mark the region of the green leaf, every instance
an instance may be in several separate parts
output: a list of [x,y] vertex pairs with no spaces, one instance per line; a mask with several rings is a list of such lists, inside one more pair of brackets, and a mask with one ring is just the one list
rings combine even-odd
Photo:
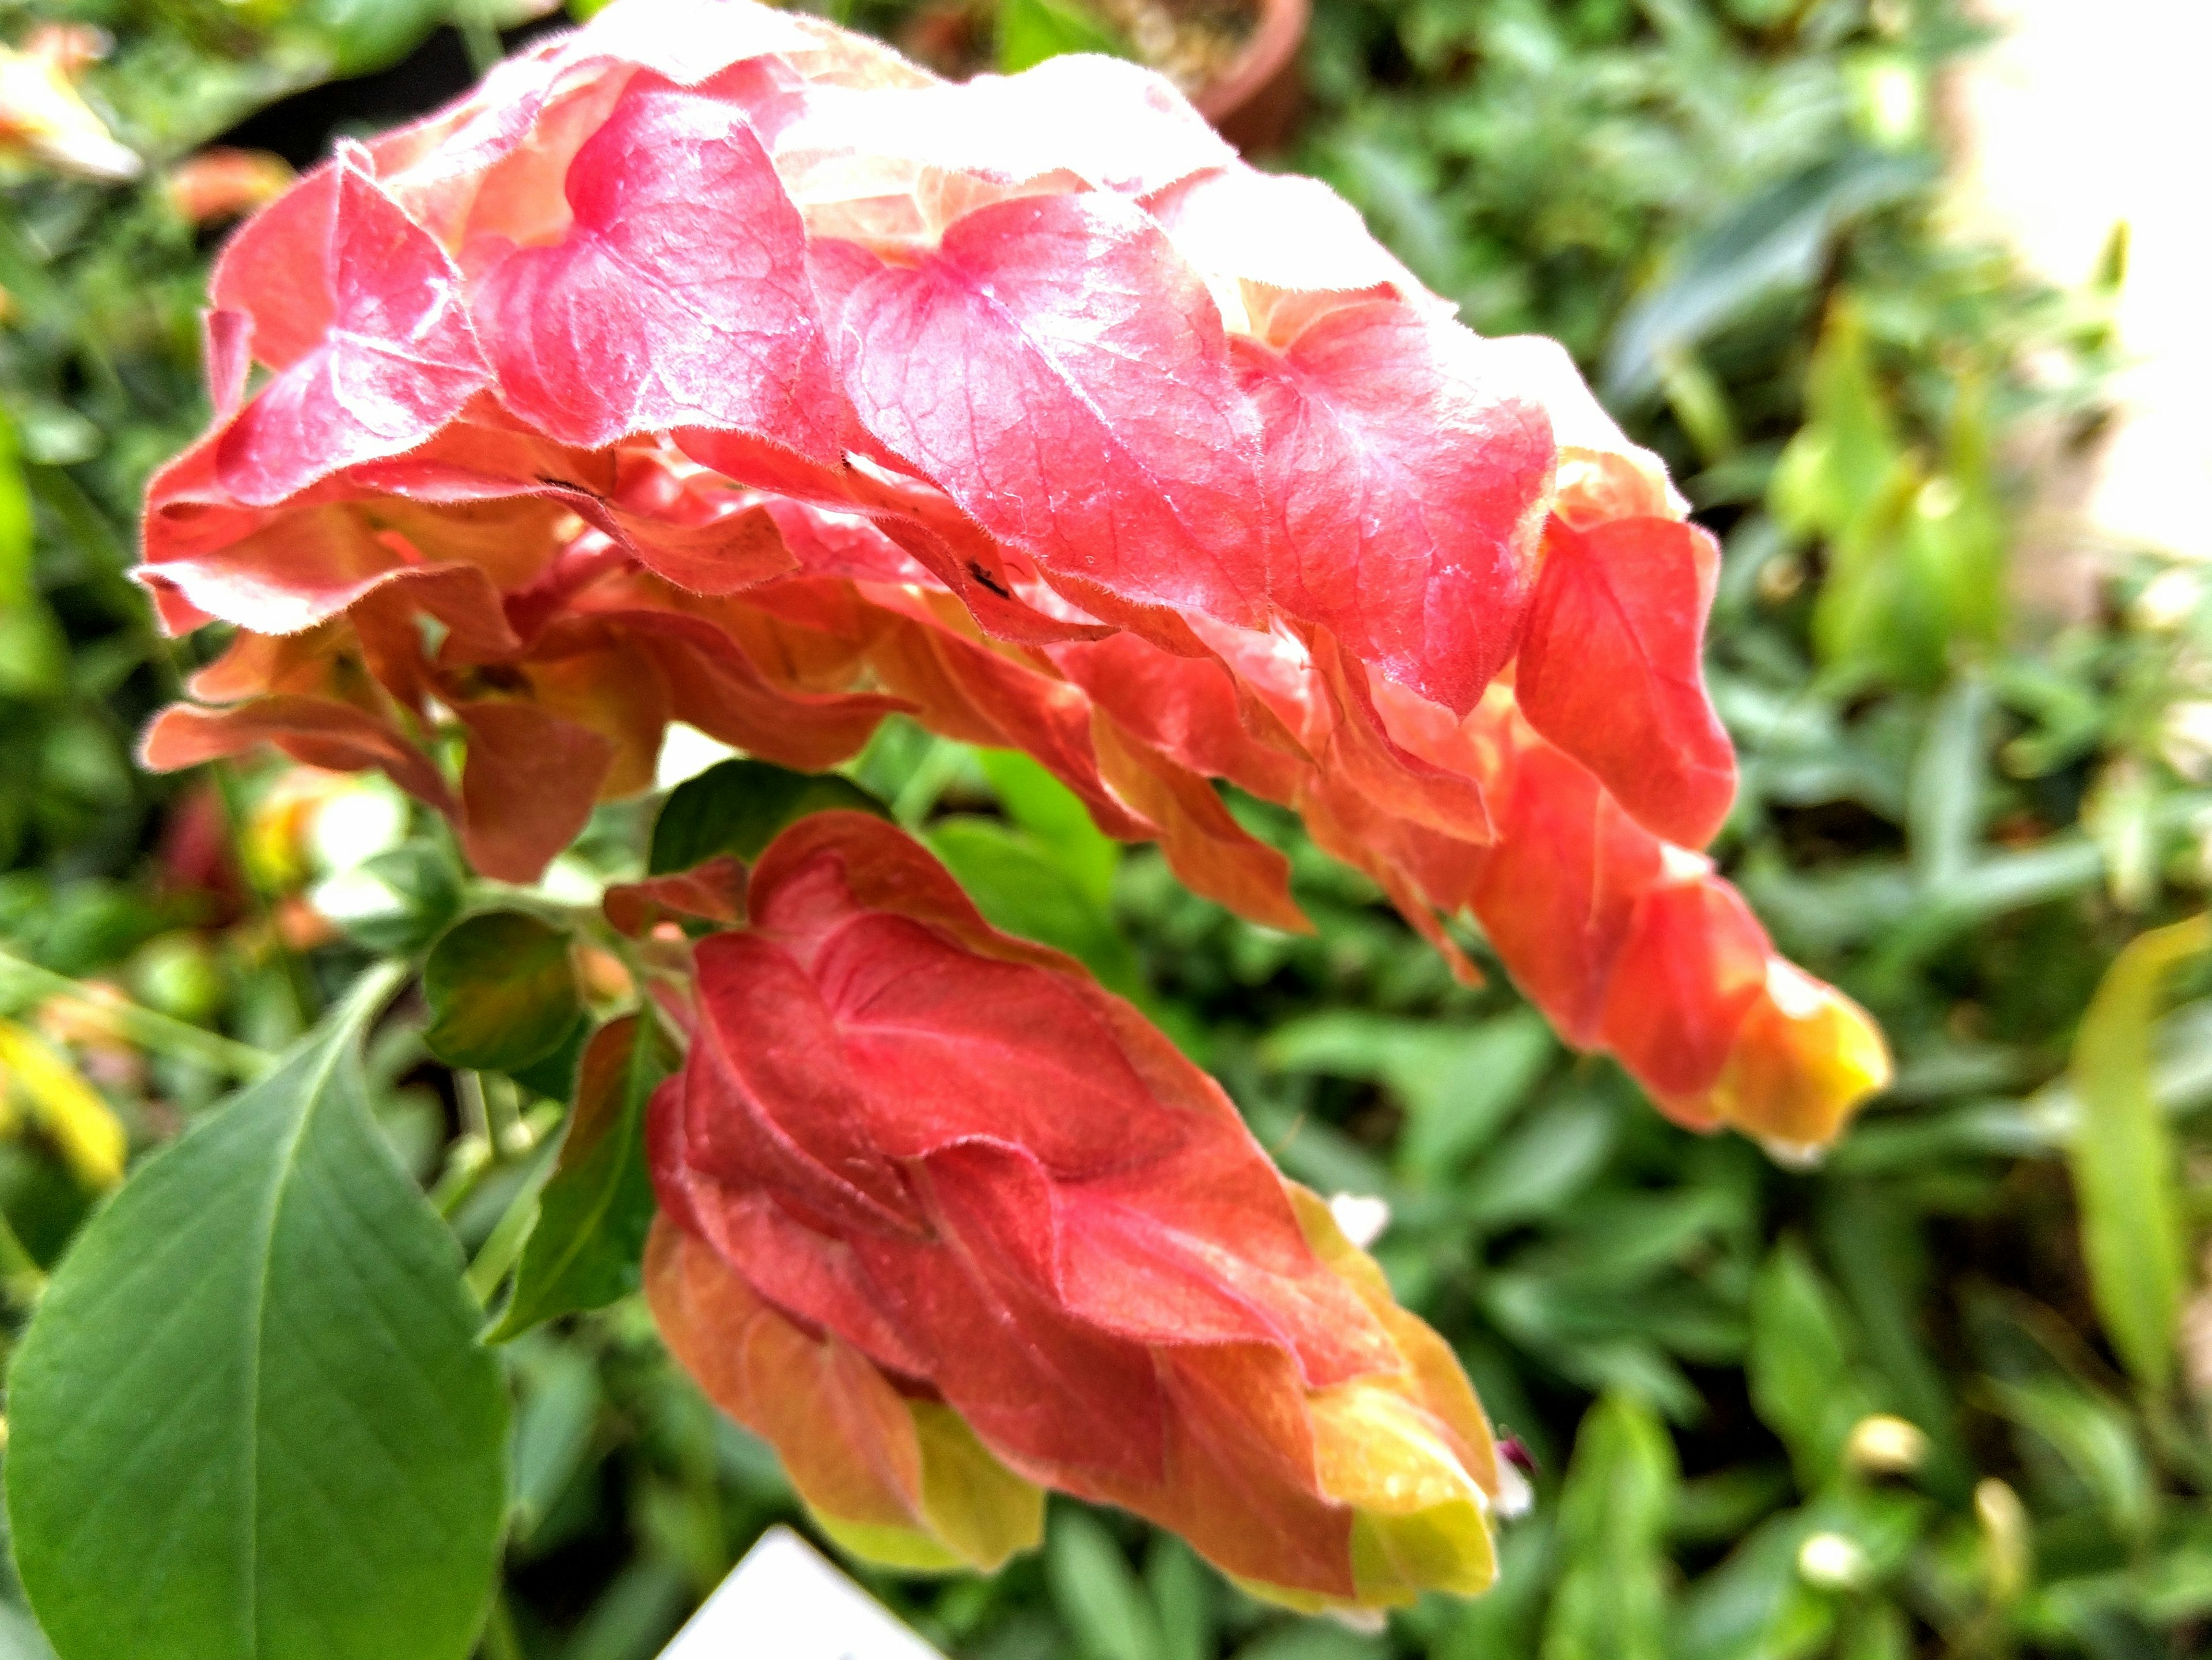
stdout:
[[1050,58],[1066,53],[1091,52],[1127,58],[1136,55],[1126,39],[1081,0],[999,0],[996,27],[998,69],[1004,74],[1018,73]]
[[1103,912],[1111,905],[1115,874],[1121,858],[1121,846],[1098,829],[1081,800],[1039,763],[1017,751],[987,749],[975,751],[975,759],[1010,819],[1044,849],[1054,862]]
[[454,1239],[400,1167],[369,1116],[358,1057],[361,1033],[393,982],[379,975],[282,1067],[145,1164],[86,1229],[53,1279],[10,1372],[7,1490],[17,1563],[40,1620],[65,1660],[457,1660],[468,1652],[489,1603],[505,1509],[507,1406],[498,1365],[473,1337],[481,1315],[464,1289]]
[[1874,1407],[1862,1385],[1851,1377],[1841,1315],[1833,1298],[1801,1249],[1786,1240],[1769,1257],[1753,1287],[1746,1370],[1753,1408],[1789,1449],[1802,1488],[1817,1488],[1835,1468],[1851,1426]]
[[354,939],[374,952],[409,955],[434,940],[459,915],[462,901],[461,875],[443,848],[416,841],[374,855],[352,870],[340,873],[319,884],[313,897],[318,909],[331,918]]
[[598,1374],[589,1351],[580,1345],[526,1341],[513,1349],[520,1389],[514,1436],[515,1543],[525,1548],[586,1465],[602,1399]]
[[1213,1591],[1216,1582],[1188,1547],[1173,1535],[1157,1531],[1146,1554],[1144,1575],[1158,1623],[1161,1660],[1211,1660],[1217,1651]]
[[1105,987],[1125,997],[1139,998],[1144,990],[1137,957],[1108,912],[1049,852],[1028,836],[992,820],[965,815],[943,818],[927,827],[923,836],[993,927],[1053,946],[1083,962]]
[[660,875],[687,870],[711,858],[727,854],[750,863],[792,822],[811,812],[848,808],[889,818],[889,810],[879,800],[848,780],[836,775],[801,774],[750,758],[722,761],[675,788],[663,806],[653,827],[648,864],[649,874]]
[[560,1040],[546,1055],[524,1067],[512,1069],[508,1075],[525,1088],[545,1099],[563,1103],[570,1102],[574,1096],[582,1055],[593,1030],[590,1015],[580,1012]]
[[1046,1555],[1046,1576],[1063,1625],[1072,1633],[1085,1660],[1161,1660],[1163,1647],[1154,1614],[1110,1532],[1097,1517],[1072,1505],[1056,1508]]
[[1558,1526],[1564,1571],[1544,1632],[1542,1660],[1663,1660],[1668,1652],[1668,1590],[1663,1535],[1679,1475],[1673,1442],[1650,1408],[1632,1395],[1607,1395],[1589,1410],[1579,1430],[1560,1501]]
[[1808,284],[1817,276],[1824,251],[1843,226],[1873,209],[1898,200],[1928,182],[1931,171],[1927,160],[1857,149],[1836,155],[1741,200],[1728,213],[1684,244],[1659,284],[1638,299],[1616,327],[1607,355],[1603,390],[1612,400],[1632,399],[1659,383],[1665,354],[1694,346],[1778,290]]
[[1403,1103],[1409,1119],[1396,1161],[1407,1177],[1441,1183],[1492,1139],[1557,1054],[1557,1044],[1540,1015],[1527,1009],[1476,1024],[1406,1020],[1349,1009],[1328,1011],[1279,1026],[1267,1039],[1261,1053],[1269,1065],[1288,1071],[1311,1071],[1387,1084]]
[[2160,988],[2170,967],[2203,952],[2212,941],[2212,919],[2203,915],[2138,936],[2118,955],[2096,991],[2075,1042],[2070,1078],[2081,1109],[2069,1152],[2094,1304],[2118,1354],[2136,1377],[2155,1390],[2172,1381],[2184,1282],[2184,1261],[2173,1147],[2152,1087],[2152,1025],[2159,1012]]
[[504,1072],[526,1067],[553,1052],[569,1033],[581,1010],[581,1000],[566,934],[535,917],[512,910],[480,913],[465,919],[448,930],[433,947],[423,970],[422,985],[433,1017],[424,1041],[439,1057],[457,1067]]
[[1619,1115],[1602,1102],[1569,1099],[1551,1104],[1525,1122],[1474,1165],[1458,1189],[1459,1209],[1467,1219],[1489,1227],[1523,1221],[1555,1213],[1588,1186],[1609,1157],[1619,1126]]
[[288,26],[310,36],[332,54],[334,72],[339,78],[367,75],[402,61],[440,25],[450,20],[448,0],[311,0],[287,18]]
[[33,562],[33,522],[29,490],[22,471],[15,428],[3,410],[0,411],[0,693],[14,696],[42,696],[62,689],[68,668],[67,644],[39,588]]
[[2018,1383],[1987,1379],[1991,1404],[2003,1415],[2046,1442],[2094,1497],[2116,1535],[2137,1540],[2148,1533],[2155,1519],[2156,1485],[2127,1414],[2094,1392],[2063,1377],[2053,1375]]
[[1917,879],[1931,892],[1945,889],[1963,875],[1973,860],[1980,832],[1986,770],[1984,735],[1990,701],[1988,685],[1980,677],[1966,673],[1958,678],[1938,702],[1929,721],[1926,737],[1913,761],[1908,802],[1907,826],[1911,863]]
[[638,1289],[643,1248],[656,1203],[644,1146],[644,1116],[650,1095],[673,1065],[666,1042],[652,1019],[632,1014],[603,1025],[584,1052],[574,1109],[553,1174],[540,1195],[537,1219],[518,1266],[514,1292],[491,1339],[502,1341],[558,1315],[605,1306]]

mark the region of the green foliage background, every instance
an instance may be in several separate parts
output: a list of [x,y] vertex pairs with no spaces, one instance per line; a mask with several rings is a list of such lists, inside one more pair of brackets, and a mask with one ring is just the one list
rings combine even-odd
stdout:
[[[2080,293],[2052,293],[1942,226],[1934,76],[1975,40],[1954,0],[1320,0],[1307,56],[1313,103],[1293,164],[1329,177],[1479,331],[1558,334],[1635,435],[1661,448],[1727,550],[1709,672],[1744,759],[1742,798],[1717,851],[1789,952],[1869,1004],[1899,1050],[1899,1081],[1818,1170],[1780,1169],[1749,1144],[1669,1128],[1612,1067],[1565,1054],[1504,982],[1463,990],[1363,883],[1312,852],[1285,815],[1237,804],[1291,854],[1315,937],[1259,930],[1181,891],[1154,854],[1105,844],[1036,769],[891,727],[849,772],[931,841],[1000,924],[1061,944],[1146,1006],[1223,1078],[1287,1171],[1313,1185],[1389,1201],[1380,1254],[1400,1293],[1455,1341],[1492,1411],[1537,1461],[1535,1509],[1504,1531],[1503,1584],[1477,1604],[1425,1603],[1373,1633],[1268,1614],[1126,1518],[1056,1505],[1048,1549],[994,1581],[869,1579],[931,1639],[963,1660],[1348,1660],[1425,1653],[1453,1660],[1885,1660],[1914,1655],[2188,1656],[2212,1633],[2212,1315],[2197,1256],[2212,1207],[2212,1009],[2195,928],[2132,939],[2203,908],[2209,794],[2189,733],[2212,627],[2194,576],[2149,556],[2115,562],[2082,618],[2017,617],[2008,604],[2027,468],[2093,425],[2124,244]],[[481,59],[514,15],[483,6],[0,1],[0,38],[58,15],[102,23],[118,44],[89,93],[155,168],[143,186],[95,189],[15,169],[0,185],[0,1015],[29,1022],[64,977],[108,982],[152,1013],[94,1076],[140,1153],[168,1142],[386,952],[419,953],[462,909],[483,909],[439,833],[366,787],[345,818],[383,830],[300,846],[268,835],[267,775],[225,777],[216,797],[132,770],[131,737],[202,646],[159,641],[125,574],[141,482],[202,420],[195,317],[209,246],[165,201],[157,169],[281,97],[398,60],[441,21]],[[635,1298],[532,1329],[495,1351],[515,1396],[505,1579],[482,1651],[500,1660],[644,1660],[767,1523],[796,1515],[773,1460],[670,1369]],[[538,1183],[565,1181],[546,1218],[621,1212],[625,1161],[550,1165],[582,1024],[521,1059],[467,1049],[463,935],[422,1001],[404,999],[360,1061],[360,1098],[427,1198],[404,1228],[441,1217],[489,1302],[526,1250]],[[0,1288],[18,1334],[97,1195],[61,1121],[33,1101],[0,1147]],[[653,803],[605,811],[547,890],[491,931],[528,932],[647,859]],[[191,818],[244,831],[251,890],[227,911],[176,877]],[[349,936],[298,951],[275,921],[310,884]],[[405,112],[406,77],[326,93],[357,124]],[[1853,1429],[1877,1412],[1917,1425],[1925,1445],[1899,1469]],[[47,1653],[20,1601],[0,1600],[0,1657]]]

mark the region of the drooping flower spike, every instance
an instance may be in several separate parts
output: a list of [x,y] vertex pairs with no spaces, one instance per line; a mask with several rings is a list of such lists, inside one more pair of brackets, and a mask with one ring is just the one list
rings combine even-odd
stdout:
[[1489,1522],[1501,1485],[1488,1426],[1448,1347],[1392,1300],[1377,1269],[1340,1237],[1324,1204],[1279,1177],[1218,1085],[1069,959],[992,931],[934,859],[900,830],[858,812],[805,818],[766,850],[751,877],[748,925],[700,943],[695,1031],[686,1067],[654,1099],[650,1141],[665,1218],[648,1278],[657,1315],[678,1353],[732,1412],[776,1442],[823,1523],[858,1548],[919,1564],[985,1564],[1035,1537],[1033,1483],[1125,1506],[1179,1531],[1224,1570],[1267,1596],[1309,1608],[1402,1603],[1425,1589],[1480,1591],[1492,1576]]
[[[644,788],[671,720],[799,769],[836,765],[896,709],[947,737],[1032,754],[1118,839],[1154,840],[1191,887],[1271,926],[1302,927],[1281,858],[1237,826],[1214,781],[1296,807],[1321,847],[1364,872],[1468,975],[1446,920],[1474,917],[1510,975],[1571,1042],[1613,1053],[1680,1122],[1742,1128],[1786,1156],[1816,1150],[1888,1075],[1882,1041],[1863,1012],[1786,963],[1702,853],[1731,802],[1735,764],[1698,666],[1717,558],[1653,457],[1626,442],[1552,342],[1475,337],[1320,185],[1246,168],[1162,80],[1125,64],[1074,57],[956,87],[818,21],[735,0],[618,0],[585,28],[505,63],[450,110],[335,157],[242,228],[218,263],[207,332],[215,425],[151,487],[141,574],[172,630],[222,619],[240,632],[146,738],[149,763],[175,767],[266,742],[319,766],[378,768],[454,821],[480,870],[527,881],[579,830],[595,800]],[[658,1115],[665,1225],[651,1276],[670,1341],[723,1404],[783,1447],[802,1492],[848,1543],[908,1564],[995,1561],[1033,1534],[1039,1483],[1124,1504],[1187,1532],[1229,1570],[1303,1604],[1370,1603],[1487,1578],[1488,1435],[1455,1366],[1305,1199],[1282,1186],[1204,1079],[1064,963],[984,931],[935,867],[890,832],[842,824],[790,836],[759,872],[750,927],[700,945],[697,1049]],[[1006,1086],[932,1104],[884,1087],[870,998],[916,995],[945,970],[921,1028],[946,1051],[1091,1081],[1098,1123],[1037,1122]],[[963,975],[1056,1012],[986,1032],[956,1001]],[[738,914],[726,873],[634,898]],[[1010,1310],[1029,1347],[969,1328],[986,1306]],[[1128,1432],[1099,1446],[1069,1428],[1110,1406]],[[820,1043],[756,1040],[810,1020]],[[773,1381],[803,1373],[820,1387],[801,1403]]]
[[[1815,1145],[1887,1074],[1879,1036],[1850,1005],[1778,962],[1742,905],[1692,856],[1727,813],[1734,764],[1698,666],[1716,559],[1651,457],[1626,443],[1551,342],[1478,339],[1376,245],[1325,186],[1245,168],[1161,80],[1124,64],[1078,58],[955,87],[815,20],[729,0],[622,0],[586,28],[504,64],[452,110],[335,158],[246,227],[219,263],[209,331],[216,426],[152,489],[143,573],[173,629],[220,617],[248,632],[195,691],[216,708],[173,710],[149,737],[149,759],[173,765],[266,739],[325,764],[377,765],[456,819],[484,869],[526,879],[575,830],[595,797],[639,788],[670,718],[796,766],[834,764],[893,708],[957,738],[1028,749],[1078,791],[1110,835],[1158,840],[1191,885],[1270,924],[1296,926],[1279,860],[1236,828],[1206,781],[1219,777],[1299,808],[1323,847],[1363,868],[1465,970],[1437,915],[1476,914],[1510,970],[1577,1042],[1612,1049],[1677,1116]],[[471,739],[457,784],[432,759],[445,721]]]

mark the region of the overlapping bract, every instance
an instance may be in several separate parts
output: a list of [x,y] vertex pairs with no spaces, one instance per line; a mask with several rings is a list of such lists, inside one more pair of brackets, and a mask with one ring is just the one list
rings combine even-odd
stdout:
[[847,1542],[914,1563],[994,1562],[1036,1521],[1020,1478],[1131,1509],[1180,1532],[1226,1571],[1274,1598],[1307,1608],[1405,1602],[1425,1589],[1479,1591],[1492,1576],[1489,1520],[1499,1480],[1487,1423],[1447,1346],[1392,1300],[1377,1268],[1342,1239],[1320,1201],[1282,1182],[1218,1085],[1068,958],[992,931],[940,866],[905,834],[867,815],[839,811],[801,819],[764,853],[750,880],[749,925],[698,946],[696,1025],[686,1067],[655,1096],[649,1135],[665,1221],[648,1281],[671,1344],[729,1409],[778,1444],[808,1500]]
[[[1817,1146],[1887,1073],[1880,1038],[1858,1010],[1788,966],[1698,853],[1728,811],[1734,763],[1698,668],[1715,556],[1649,455],[1627,446],[1550,342],[1477,339],[1388,256],[1324,186],[1247,169],[1162,81],[1126,64],[1079,58],[953,87],[860,38],[744,0],[619,0],[585,29],[509,61],[452,110],[337,156],[240,231],[219,265],[208,335],[216,427],[153,486],[143,573],[173,629],[220,617],[246,631],[148,737],[149,760],[171,766],[267,740],[320,765],[378,767],[454,818],[482,869],[526,879],[578,829],[594,800],[641,787],[670,719],[802,769],[849,757],[892,708],[959,739],[1027,750],[1079,794],[1109,835],[1157,841],[1190,885],[1266,923],[1298,926],[1281,860],[1237,826],[1212,780],[1297,806],[1322,847],[1367,872],[1464,969],[1439,918],[1472,909],[1516,979],[1577,1042],[1612,1050],[1684,1122],[1735,1123],[1790,1148]],[[469,740],[458,782],[438,759],[449,730]]]

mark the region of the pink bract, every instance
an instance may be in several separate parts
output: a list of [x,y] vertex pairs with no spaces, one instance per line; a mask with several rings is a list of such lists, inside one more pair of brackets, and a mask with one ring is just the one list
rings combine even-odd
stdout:
[[[954,739],[1032,753],[1118,838],[1154,839],[1194,889],[1275,927],[1301,926],[1282,859],[1236,824],[1214,781],[1296,807],[1322,847],[1365,872],[1468,974],[1450,919],[1476,918],[1507,970],[1573,1042],[1612,1051],[1684,1122],[1736,1124],[1792,1150],[1825,1141],[1887,1070],[1878,1033],[1849,1001],[1790,967],[1699,853],[1729,812],[1735,763],[1698,668],[1716,556],[1650,455],[1627,444],[1551,342],[1480,339],[1371,239],[1327,186],[1245,167],[1158,76],[1086,57],[952,86],[825,23],[737,0],[620,0],[587,27],[502,65],[453,108],[334,158],[242,228],[219,264],[210,331],[216,424],[151,487],[143,574],[172,629],[220,619],[242,630],[227,657],[149,733],[149,762],[173,766],[267,742],[325,764],[378,767],[456,821],[488,873],[529,880],[604,797],[644,788],[669,721],[802,769],[835,765],[896,709]],[[451,731],[469,739],[458,779],[440,759]]]

